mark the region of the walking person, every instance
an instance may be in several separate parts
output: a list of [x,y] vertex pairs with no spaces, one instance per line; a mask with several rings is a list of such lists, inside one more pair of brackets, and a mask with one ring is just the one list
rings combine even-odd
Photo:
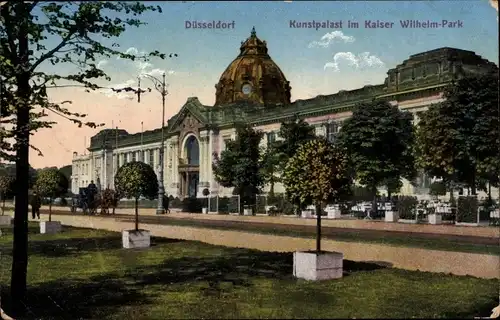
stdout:
[[170,199],[167,195],[164,195],[163,198],[163,205],[165,212],[166,213],[170,213],[169,207],[169,203]]
[[34,192],[31,200],[32,214],[32,218],[34,219],[37,217],[39,220],[40,218],[41,198],[38,194],[37,192]]

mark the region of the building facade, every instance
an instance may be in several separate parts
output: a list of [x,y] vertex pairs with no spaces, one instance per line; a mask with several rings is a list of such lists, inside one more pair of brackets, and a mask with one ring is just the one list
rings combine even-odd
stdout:
[[[480,74],[498,67],[472,52],[453,48],[442,48],[410,56],[407,60],[387,72],[387,78],[383,84],[367,86],[355,90],[343,91],[329,95],[321,95],[311,99],[291,101],[291,87],[285,75],[269,55],[266,42],[259,39],[253,29],[249,38],[241,44],[240,53],[228,66],[215,86],[216,92],[216,101],[214,106],[203,105],[196,97],[190,97],[177,114],[170,118],[164,130],[165,134],[164,164],[160,164],[161,129],[132,134],[122,129],[104,129],[92,138],[86,155],[73,155],[72,191],[77,192],[79,187],[85,187],[92,179],[103,187],[113,188],[113,178],[118,168],[127,162],[139,160],[151,165],[157,173],[160,165],[164,167],[164,184],[166,194],[178,197],[202,197],[202,190],[208,188],[212,195],[228,196],[233,191],[219,186],[215,180],[212,169],[214,158],[224,150],[227,142],[236,138],[235,126],[239,123],[247,123],[264,132],[263,146],[276,139],[281,122],[299,116],[315,127],[318,135],[326,135],[332,141],[342,126],[342,122],[350,116],[353,105],[375,99],[386,99],[400,108],[414,113],[425,110],[429,105],[441,102],[443,89],[453,80],[469,74]],[[430,180],[425,177],[420,177],[420,186],[414,187],[405,180],[401,194],[418,194],[426,191]],[[277,184],[274,192],[284,192],[283,187]]]

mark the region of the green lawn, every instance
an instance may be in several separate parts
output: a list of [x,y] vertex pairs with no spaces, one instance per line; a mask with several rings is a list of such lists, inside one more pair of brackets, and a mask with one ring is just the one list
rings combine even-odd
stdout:
[[[64,228],[64,232],[55,236],[38,235],[37,225],[31,224],[29,278],[29,319],[107,319],[230,318],[419,318],[438,318],[486,316],[498,302],[498,280],[490,280],[402,270],[381,267],[374,264],[344,261],[344,279],[321,282],[306,282],[292,279],[292,254],[274,253],[209,245],[201,243],[154,238],[152,248],[139,250],[121,250],[121,234],[102,231]],[[0,239],[2,271],[0,277],[4,309],[8,309],[8,286],[10,278],[11,250],[12,236],[3,228],[4,234]]]

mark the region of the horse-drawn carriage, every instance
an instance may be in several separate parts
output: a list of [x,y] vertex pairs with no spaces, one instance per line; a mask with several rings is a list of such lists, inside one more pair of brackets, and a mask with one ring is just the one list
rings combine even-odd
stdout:
[[88,188],[79,188],[79,192],[78,195],[74,196],[72,200],[71,212],[75,212],[80,208],[84,214],[92,215],[96,214],[98,209],[101,208],[101,214],[109,214],[109,209],[113,208],[112,212],[114,215],[114,208],[116,207],[117,201],[114,191],[107,189],[100,192],[95,189],[86,187]]
[[79,193],[73,197],[72,202],[71,208],[71,212],[75,212],[80,208],[84,214],[95,214],[99,206],[100,198],[97,192],[89,188],[79,188]]

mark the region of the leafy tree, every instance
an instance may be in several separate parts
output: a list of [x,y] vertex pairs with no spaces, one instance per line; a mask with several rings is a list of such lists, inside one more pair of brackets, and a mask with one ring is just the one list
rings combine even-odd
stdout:
[[293,156],[300,145],[306,142],[316,138],[315,132],[315,128],[303,120],[298,117],[294,117],[292,120],[286,121],[281,124],[278,134],[279,140],[274,141],[268,145],[265,151],[260,154],[262,154],[261,163],[261,172],[264,178],[266,184],[270,184],[270,196],[274,196],[274,187],[275,183],[281,182],[281,176],[288,160]]
[[0,195],[2,199],[2,215],[4,215],[5,209],[5,200],[7,196],[8,193],[12,192],[12,186],[14,181],[13,178],[7,175],[1,175],[0,178]]
[[[119,45],[113,40],[119,37],[130,27],[138,27],[144,24],[138,17],[149,11],[161,11],[159,7],[137,2],[90,1],[86,2],[5,2],[0,8],[0,75],[2,75],[2,116],[9,117],[1,121],[11,123],[14,129],[6,131],[2,134],[2,156],[16,161],[16,173],[17,191],[15,209],[13,258],[11,286],[14,315],[17,317],[25,311],[26,301],[26,277],[28,258],[27,252],[28,188],[30,135],[38,129],[50,127],[54,122],[43,121],[43,116],[51,112],[82,126],[97,127],[96,123],[83,121],[84,115],[72,112],[64,106],[68,101],[60,102],[50,101],[47,92],[51,87],[70,86],[78,86],[93,90],[102,88],[98,80],[110,81],[110,77],[99,67],[97,61],[105,58],[120,57],[127,60],[148,59],[153,56],[164,58],[166,56],[156,51],[141,56],[122,53]],[[15,145],[4,145],[8,138],[15,138]],[[124,88],[123,91],[133,91],[133,88]],[[68,72],[60,73],[65,68]]]
[[498,177],[500,173],[500,163],[498,159],[498,146],[500,142],[500,128],[498,105],[498,73],[489,73],[479,76],[462,78],[448,86],[444,93],[445,101],[431,106],[419,115],[420,119],[417,131],[418,162],[423,169],[431,175],[445,179],[450,185],[465,184],[471,189],[471,193],[475,195],[478,184],[485,180],[494,185],[498,185]]
[[242,198],[244,203],[253,203],[255,200],[255,196],[263,186],[264,180],[260,168],[260,150],[259,145],[263,135],[262,132],[254,130],[251,126],[245,125],[238,125],[236,129],[236,140],[227,142],[226,150],[222,151],[219,158],[218,156],[213,165],[213,169],[216,181],[224,187],[234,188]]
[[378,187],[389,184],[391,190],[398,186],[398,181],[402,177],[412,180],[412,176],[416,173],[413,154],[414,132],[412,121],[413,117],[411,113],[402,111],[396,106],[392,106],[388,101],[375,100],[369,103],[364,103],[355,107],[352,117],[346,120],[338,136],[338,143],[348,152],[356,180],[361,184],[369,188],[373,194],[373,202],[372,211],[377,211],[376,193]]
[[316,207],[317,219],[317,231],[316,248],[319,253],[321,250],[321,222],[322,204],[331,201],[337,201],[350,192],[351,184],[352,186],[349,170],[349,164],[347,155],[344,150],[339,149],[324,139],[319,139],[307,142],[299,147],[295,155],[291,157],[285,168],[283,180],[287,193],[293,199],[299,198],[301,203],[308,205],[313,203]]
[[125,164],[119,168],[115,176],[115,187],[117,193],[126,197],[135,199],[135,231],[139,230],[139,226],[138,203],[139,197],[143,196],[149,199],[154,199],[158,193],[158,181],[153,168],[149,165],[142,162],[133,161]]
[[49,221],[51,221],[51,214],[52,200],[67,193],[69,185],[68,179],[56,168],[49,168],[39,172],[35,185],[35,189],[41,196],[45,197],[49,197],[50,201],[49,206]]
[[306,142],[312,140],[316,138],[315,132],[315,128],[307,123],[302,119],[296,117],[295,119],[282,123],[278,135],[281,139],[277,141],[274,147],[277,152],[281,154],[285,155],[285,163],[289,158],[293,157],[296,152],[301,145]]
[[269,184],[270,188],[269,195],[272,196],[274,195],[274,188],[275,184],[281,181],[279,174],[280,170],[280,164],[285,163],[283,154],[277,153],[275,148],[270,144],[265,150],[261,150],[260,168],[260,172],[263,178],[265,184]]
[[68,179],[69,182],[71,180],[72,170],[72,165],[67,165],[60,168],[59,167],[59,171]]

